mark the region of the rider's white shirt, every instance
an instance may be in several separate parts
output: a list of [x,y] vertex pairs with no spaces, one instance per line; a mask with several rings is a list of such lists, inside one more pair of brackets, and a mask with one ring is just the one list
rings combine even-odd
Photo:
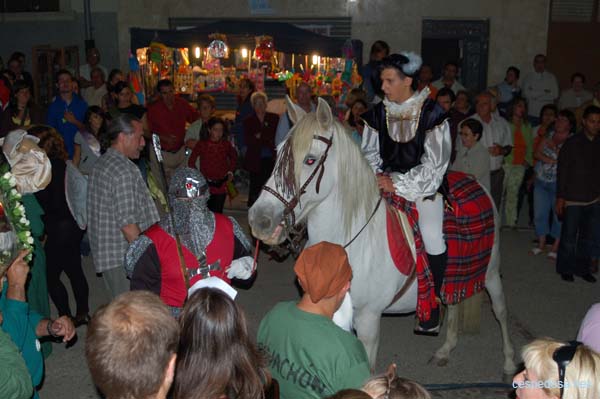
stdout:
[[[425,197],[435,194],[441,184],[449,164],[452,146],[451,141],[450,128],[447,120],[427,132],[424,144],[424,153],[421,158],[421,164],[414,167],[406,173],[393,172],[390,174],[397,194],[411,201],[415,201],[419,198]],[[361,149],[365,157],[375,172],[380,172],[382,163],[379,150],[379,132],[366,124],[362,136]],[[403,103],[396,105],[400,110],[404,107],[414,107],[420,99],[419,92],[415,92],[412,97]],[[421,100],[418,108],[420,113]],[[417,124],[413,124],[415,130]]]

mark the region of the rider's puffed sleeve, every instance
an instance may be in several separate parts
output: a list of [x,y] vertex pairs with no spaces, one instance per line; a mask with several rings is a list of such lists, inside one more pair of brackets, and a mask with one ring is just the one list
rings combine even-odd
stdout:
[[452,148],[450,130],[448,121],[447,120],[427,132],[424,144],[425,150],[421,158],[421,164],[414,167],[406,173],[391,173],[391,177],[397,194],[405,198],[410,201],[414,201],[419,198],[430,196],[437,192],[437,190],[441,184],[449,163]]
[[380,156],[379,139],[379,132],[371,127],[365,123],[362,135],[361,150],[364,156],[371,167],[375,173],[379,172],[382,161]]

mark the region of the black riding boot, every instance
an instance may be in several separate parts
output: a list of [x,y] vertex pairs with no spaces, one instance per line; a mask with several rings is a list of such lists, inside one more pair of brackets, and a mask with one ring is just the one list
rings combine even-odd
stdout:
[[427,254],[430,268],[434,282],[434,289],[436,297],[439,301],[437,308],[432,309],[430,319],[424,322],[420,322],[415,329],[415,334],[436,336],[439,334],[440,326],[440,311],[441,307],[440,292],[444,277],[447,261],[447,251],[439,255],[433,255]]

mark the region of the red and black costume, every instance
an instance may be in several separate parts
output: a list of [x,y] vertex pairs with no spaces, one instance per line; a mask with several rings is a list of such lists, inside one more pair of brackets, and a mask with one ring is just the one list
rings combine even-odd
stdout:
[[[125,269],[131,280],[131,289],[149,290],[160,296],[164,303],[170,306],[176,316],[181,309],[188,295],[188,290],[197,282],[209,277],[217,277],[229,284],[231,278],[247,279],[251,277],[253,264],[250,254],[251,245],[237,222],[233,219],[218,213],[211,212],[206,206],[209,195],[206,180],[197,170],[185,167],[176,170],[169,186],[169,199],[173,209],[173,213],[148,229],[130,245],[125,257]],[[189,280],[189,287],[186,283],[183,271],[184,266]],[[180,257],[176,237],[178,237],[182,256]]]

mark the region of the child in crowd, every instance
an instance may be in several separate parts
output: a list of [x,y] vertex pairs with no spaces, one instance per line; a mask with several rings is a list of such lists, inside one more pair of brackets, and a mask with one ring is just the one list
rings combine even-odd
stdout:
[[360,147],[362,140],[362,134],[364,127],[364,122],[360,116],[368,110],[368,106],[365,100],[357,99],[354,103],[350,109],[350,113],[347,122],[351,131],[351,136]]
[[[74,149],[73,164],[78,167],[82,174],[87,175],[91,174],[95,163],[102,153],[106,151],[107,144],[101,136],[107,129],[107,119],[106,115],[100,107],[96,106],[90,106],[86,112],[84,123],[85,129],[77,132],[74,139]],[[103,143],[106,148],[101,148]]]
[[363,89],[359,88],[355,88],[349,91],[344,101],[344,105],[345,105],[347,109],[346,114],[344,120],[349,121],[352,116],[352,111],[351,113],[352,108],[356,101],[360,100],[366,104],[367,102],[366,98],[367,94]]
[[215,117],[211,117],[206,124],[208,129],[208,138],[200,139],[196,144],[188,161],[188,165],[193,168],[196,168],[196,160],[199,159],[199,169],[208,181],[211,195],[208,203],[208,207],[211,211],[222,214],[227,193],[227,183],[231,183],[237,160],[237,154],[233,146],[227,138],[227,125],[221,118]]
[[460,138],[463,146],[458,150],[456,158],[451,167],[451,170],[463,172],[474,176],[477,181],[490,193],[490,165],[489,152],[480,142],[483,130],[482,124],[478,121],[474,119],[467,119],[460,124]]

